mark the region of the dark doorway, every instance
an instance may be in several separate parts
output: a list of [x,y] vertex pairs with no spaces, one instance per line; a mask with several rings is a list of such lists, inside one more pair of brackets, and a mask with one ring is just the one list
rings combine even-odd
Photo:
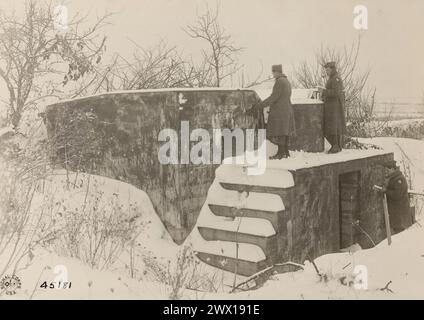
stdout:
[[355,229],[354,225],[359,217],[359,195],[360,185],[359,183],[360,175],[359,171],[345,173],[339,176],[340,204],[340,212],[339,210],[340,217],[339,221],[340,225],[340,247],[341,249],[349,247],[355,243]]

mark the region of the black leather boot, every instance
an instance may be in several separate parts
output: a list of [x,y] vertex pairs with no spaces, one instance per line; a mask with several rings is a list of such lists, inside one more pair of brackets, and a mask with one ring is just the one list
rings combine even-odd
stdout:
[[334,152],[332,153],[337,153],[341,152],[342,148],[341,147],[342,140],[341,139],[341,135],[335,135],[334,138],[335,143],[334,148]]
[[330,135],[329,137],[329,141],[331,145],[331,147],[328,153],[331,154],[339,152],[340,150],[338,151],[338,145],[337,136],[335,135]]
[[342,150],[344,146],[344,141],[342,133],[341,135],[339,135],[337,136],[338,140],[338,144],[340,151]]
[[278,145],[278,150],[276,154],[275,155],[270,157],[269,159],[272,160],[278,160],[283,158],[284,150],[283,146],[282,145]]
[[287,135],[285,138],[285,142],[283,152],[283,158],[288,158],[290,157],[289,146],[289,138]]

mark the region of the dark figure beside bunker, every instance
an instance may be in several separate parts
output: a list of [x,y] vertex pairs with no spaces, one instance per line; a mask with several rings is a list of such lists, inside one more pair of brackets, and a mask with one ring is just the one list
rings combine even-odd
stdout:
[[386,177],[385,183],[382,189],[382,192],[386,193],[389,216],[391,229],[394,234],[398,233],[408,228],[412,223],[412,216],[410,211],[408,189],[407,180],[396,164],[396,161],[390,161],[384,164],[388,171]]
[[343,82],[337,72],[335,62],[329,62],[324,65],[325,71],[328,77],[325,88],[320,88],[321,90],[322,98],[324,102],[324,135],[325,137],[331,145],[331,147],[328,153],[337,153],[341,151],[343,147],[343,135],[346,131],[345,112],[345,99]]
[[287,77],[282,70],[282,65],[274,65],[272,68],[272,74],[275,79],[275,83],[273,87],[272,95],[257,105],[261,109],[270,105],[270,110],[269,114],[266,134],[268,139],[273,143],[278,145],[278,150],[276,154],[269,159],[280,159],[290,157],[289,148],[289,137],[295,135],[294,115],[291,103],[291,95],[292,89]]

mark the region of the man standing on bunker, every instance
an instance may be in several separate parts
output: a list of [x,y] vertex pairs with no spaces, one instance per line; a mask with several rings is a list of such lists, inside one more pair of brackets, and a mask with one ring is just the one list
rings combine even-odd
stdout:
[[325,88],[320,88],[320,89],[324,103],[324,135],[325,137],[331,145],[331,147],[328,153],[337,153],[341,151],[343,147],[343,135],[346,131],[345,112],[345,99],[343,82],[337,72],[335,62],[328,62],[323,66],[328,77]]
[[294,115],[291,103],[291,86],[285,74],[283,74],[282,65],[272,65],[272,73],[275,81],[271,95],[257,106],[262,109],[270,105],[270,109],[266,131],[267,138],[273,143],[278,145],[278,150],[276,154],[269,159],[278,159],[287,158],[290,156],[289,149],[289,137],[295,135]]

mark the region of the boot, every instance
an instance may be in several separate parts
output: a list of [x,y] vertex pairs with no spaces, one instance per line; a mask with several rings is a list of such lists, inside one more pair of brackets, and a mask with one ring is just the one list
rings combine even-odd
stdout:
[[340,152],[341,150],[339,146],[339,140],[338,135],[331,135],[329,138],[331,146],[330,150],[327,152],[330,154],[332,154]]
[[344,145],[343,135],[341,134],[339,135],[338,136],[338,143],[340,151],[343,149]]
[[288,158],[290,157],[289,146],[289,138],[287,135],[285,138],[285,142],[283,152],[283,158]]
[[283,158],[284,154],[284,150],[283,146],[279,144],[278,146],[278,150],[276,154],[275,155],[270,157],[269,159],[272,160],[278,160]]
[[335,145],[334,149],[334,153],[338,153],[342,151],[342,139],[341,134],[340,136],[339,134],[334,136]]
[[333,154],[341,152],[341,150],[338,145],[334,145],[336,146],[332,146],[332,147],[329,151],[328,153],[331,154]]
[[334,135],[329,135],[327,139],[331,146],[331,147],[328,151],[329,154],[334,153]]
[[281,156],[281,158],[289,158],[290,156],[290,154],[287,148],[284,148],[284,150]]

